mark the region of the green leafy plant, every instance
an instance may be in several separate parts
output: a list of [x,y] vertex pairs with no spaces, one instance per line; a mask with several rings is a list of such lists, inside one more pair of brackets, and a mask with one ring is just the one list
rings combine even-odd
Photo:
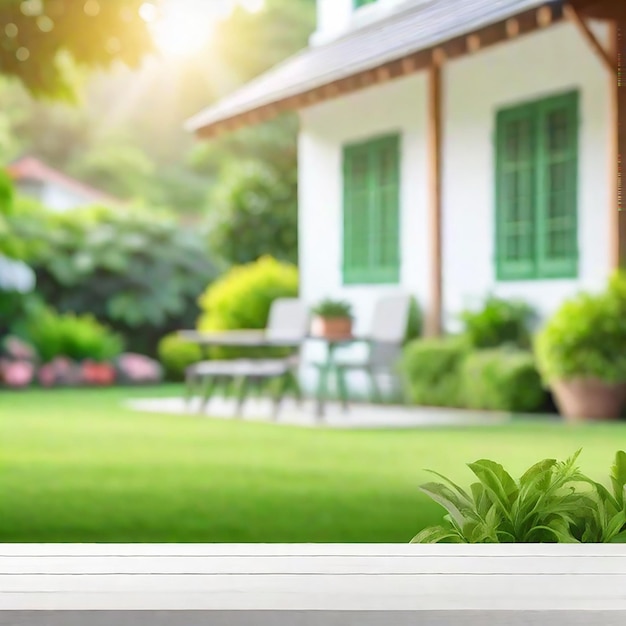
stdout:
[[463,406],[464,402],[462,390],[461,368],[469,350],[467,343],[462,337],[447,337],[445,338],[417,340],[409,343],[405,348],[399,366],[399,370],[406,389],[407,396],[412,403],[424,406]]
[[91,315],[78,316],[74,314],[59,315],[55,311],[48,309],[37,314],[24,325],[22,331],[24,338],[33,346],[44,363],[50,362],[57,357],[66,357],[78,361],[87,359],[102,362],[111,360],[118,356],[123,350],[123,342],[121,338],[105,326],[101,324]]
[[535,317],[535,311],[525,303],[517,301],[509,301],[489,295],[481,309],[474,311],[468,310],[461,313],[460,318],[465,328],[465,333],[471,346],[477,349],[494,348],[506,344],[511,344],[521,348],[528,348],[530,344],[530,329]]
[[576,465],[580,451],[564,462],[548,458],[532,466],[516,481],[499,463],[484,459],[468,465],[478,480],[467,491],[445,477],[433,472],[443,483],[427,483],[420,489],[447,511],[443,525],[424,529],[412,541],[417,543],[626,543],[626,514],[624,498],[626,483],[626,454],[618,451],[611,475],[612,492],[583,474]]
[[[233,268],[212,284],[198,300],[203,313],[198,320],[198,329],[204,331],[216,331],[246,329],[263,329],[267,326],[271,305],[276,299],[297,297],[299,280],[298,269],[291,264],[280,262],[271,257],[264,257],[255,262]],[[239,356],[272,356],[278,352],[264,350],[260,351],[225,348],[216,348],[209,351],[213,358],[235,358]]]
[[325,299],[313,308],[312,311],[317,316],[330,319],[335,318],[352,318],[352,306],[349,302],[329,299]]
[[181,338],[176,334],[170,334],[162,339],[158,345],[158,353],[159,359],[165,370],[167,377],[172,380],[183,380],[185,371],[189,366],[202,360],[202,349],[197,345]]
[[461,373],[465,403],[467,408],[525,413],[537,411],[546,405],[547,394],[536,366],[533,355],[529,352],[516,349],[499,348],[488,350],[481,350],[469,354],[463,363]]
[[578,378],[593,378],[608,383],[617,383],[626,382],[626,353],[623,348],[626,343],[626,299],[621,296],[616,282],[607,291],[599,294],[589,294],[583,293],[565,302],[558,311],[554,314],[536,337],[535,350],[539,369],[546,383],[558,380],[570,380]]
[[15,236],[27,244],[26,259],[37,275],[37,289],[49,304],[60,312],[89,313],[124,336],[129,349],[136,352],[153,353],[160,338],[172,331],[194,325],[199,312],[196,301],[198,296],[215,277],[215,269],[209,257],[207,244],[201,231],[181,227],[173,216],[165,212],[140,210],[130,207],[124,211],[95,208],[54,214],[31,202],[21,201],[10,220]]

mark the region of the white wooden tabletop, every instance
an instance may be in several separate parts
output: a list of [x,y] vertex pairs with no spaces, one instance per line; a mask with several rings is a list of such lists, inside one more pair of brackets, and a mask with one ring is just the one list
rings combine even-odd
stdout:
[[400,612],[467,611],[624,611],[626,621],[626,546],[516,545],[505,546],[328,545],[180,545],[62,545],[28,545],[0,544],[0,615],[7,611],[366,611]]

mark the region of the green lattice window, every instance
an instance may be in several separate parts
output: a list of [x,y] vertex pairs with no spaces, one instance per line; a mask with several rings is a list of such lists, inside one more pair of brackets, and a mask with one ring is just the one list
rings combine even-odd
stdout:
[[400,273],[399,250],[400,138],[396,135],[344,147],[344,215],[343,275],[345,284],[398,283]]
[[555,278],[576,276],[578,269],[578,232],[577,207],[578,169],[578,93],[572,93],[501,111],[497,117],[497,188],[496,192],[497,224],[497,273],[499,279]]

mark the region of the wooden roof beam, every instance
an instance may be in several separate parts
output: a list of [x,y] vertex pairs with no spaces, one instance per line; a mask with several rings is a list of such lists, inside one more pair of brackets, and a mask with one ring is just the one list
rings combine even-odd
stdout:
[[571,2],[564,7],[565,17],[572,22],[578,29],[582,35],[588,42],[607,68],[616,75],[618,74],[618,61],[616,57],[603,46],[590,28],[586,20],[577,8]]

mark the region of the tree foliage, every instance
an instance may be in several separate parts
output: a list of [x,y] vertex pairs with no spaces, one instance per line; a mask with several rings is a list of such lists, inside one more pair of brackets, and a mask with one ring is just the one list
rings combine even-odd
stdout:
[[211,222],[210,239],[212,252],[229,265],[240,265],[253,262],[264,256],[272,256],[282,261],[297,263],[297,185],[295,168],[291,168],[281,171],[271,166],[252,161],[233,167],[216,189],[209,217]]
[[155,350],[158,339],[171,330],[194,325],[198,312],[196,298],[215,276],[202,233],[181,227],[170,215],[153,211],[127,209],[123,212],[97,208],[58,214],[47,213],[32,203],[22,205],[9,220],[17,237],[27,245],[22,254],[37,273],[39,294],[60,312],[90,313],[124,334],[131,348],[149,353]]
[[79,2],[75,0],[0,0],[0,22],[3,26],[0,36],[0,73],[17,77],[33,94],[60,97],[71,97],[74,93],[74,73],[77,68],[109,67],[114,61],[120,60],[131,65],[137,65],[142,57],[153,45],[147,25],[140,17],[139,10],[143,0],[89,0]]

